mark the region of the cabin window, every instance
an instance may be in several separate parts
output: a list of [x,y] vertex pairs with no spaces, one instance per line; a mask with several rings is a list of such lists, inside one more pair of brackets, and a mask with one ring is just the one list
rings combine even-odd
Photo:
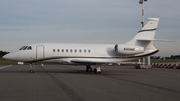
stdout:
[[60,52],[60,49],[58,49],[57,52]]
[[[57,52],[55,51],[60,52],[68,52],[66,53],[71,52],[72,54],[73,50],[73,49],[60,49],[62,50],[58,49],[53,49],[53,52]],[[18,50],[32,50],[32,46],[23,46],[23,47]],[[91,50],[89,48],[88,50],[84,49],[85,50],[79,49],[79,54],[80,53],[84,52],[85,53],[91,53]],[[76,54],[78,52],[77,48],[76,50],[75,48],[74,51]]]
[[76,53],[77,51],[75,48],[74,52]]
[[89,54],[91,51],[92,50],[88,50]]
[[32,50],[32,47],[30,46],[26,49],[28,50]]
[[70,50],[71,54],[73,51],[71,48]]

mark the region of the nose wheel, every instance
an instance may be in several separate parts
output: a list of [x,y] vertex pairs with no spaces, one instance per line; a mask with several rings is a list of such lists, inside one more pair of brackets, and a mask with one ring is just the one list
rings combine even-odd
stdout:
[[35,73],[33,69],[34,66],[31,62],[30,65],[31,71],[30,69],[29,73]]

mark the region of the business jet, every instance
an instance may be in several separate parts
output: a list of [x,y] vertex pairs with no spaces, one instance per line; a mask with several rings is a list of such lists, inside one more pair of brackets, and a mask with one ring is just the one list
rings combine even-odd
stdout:
[[[118,63],[123,61],[127,61],[147,56],[157,53],[159,50],[154,47],[153,43],[159,20],[159,18],[147,18],[148,21],[146,25],[136,34],[134,38],[128,42],[124,44],[89,44],[81,43],[83,44],[75,43],[41,43],[26,45],[21,47],[18,51],[12,52],[3,56],[3,58],[8,60],[15,61],[19,63],[29,63],[31,68],[30,73],[34,73],[33,68],[33,63],[38,62],[44,63],[45,62],[56,63],[60,64],[73,65],[82,65],[86,66],[86,72],[90,72],[94,71],[96,73],[100,73],[101,71],[100,67],[102,64],[109,63]],[[91,66],[96,66],[93,70]]]

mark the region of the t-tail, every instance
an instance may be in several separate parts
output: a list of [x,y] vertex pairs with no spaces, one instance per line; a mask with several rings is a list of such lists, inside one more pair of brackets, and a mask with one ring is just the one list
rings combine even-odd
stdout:
[[135,57],[133,56],[138,57],[138,56],[141,57],[151,55],[157,53],[159,50],[154,47],[153,42],[155,40],[154,38],[157,28],[159,20],[159,18],[147,18],[148,21],[146,25],[137,33],[133,39],[128,42],[124,44],[116,44],[115,48],[115,52],[118,53],[123,54],[128,57]]

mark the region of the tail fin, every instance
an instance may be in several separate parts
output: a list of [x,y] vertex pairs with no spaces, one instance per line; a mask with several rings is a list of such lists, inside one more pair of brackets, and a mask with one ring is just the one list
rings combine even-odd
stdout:
[[154,49],[152,50],[157,49],[153,46],[153,42],[151,41],[155,40],[154,38],[158,24],[159,20],[159,18],[147,18],[148,22],[147,23],[136,35],[133,39],[126,43],[124,44],[134,45],[141,46],[145,48],[145,50],[148,49]]

